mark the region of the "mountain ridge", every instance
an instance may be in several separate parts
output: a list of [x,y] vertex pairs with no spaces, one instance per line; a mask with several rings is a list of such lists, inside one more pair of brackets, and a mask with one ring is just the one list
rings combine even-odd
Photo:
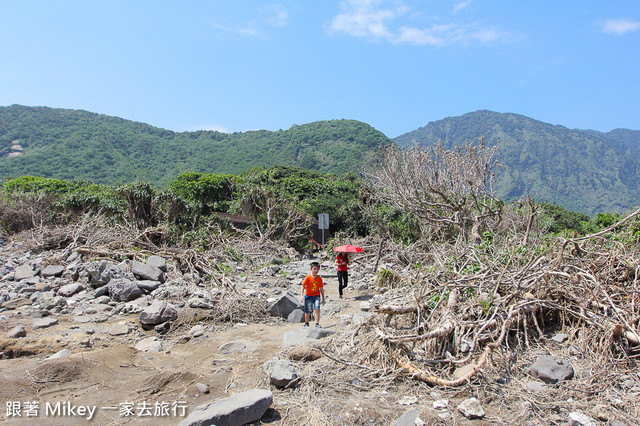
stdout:
[[408,147],[417,144],[430,144],[442,139],[444,147],[448,148],[483,137],[487,145],[501,144],[497,157],[503,164],[496,186],[496,194],[508,202],[530,194],[538,200],[556,203],[568,209],[579,211],[592,215],[602,211],[621,212],[635,206],[640,197],[640,191],[637,184],[640,174],[640,164],[637,157],[640,152],[640,131],[625,129],[615,129],[606,133],[593,130],[570,129],[564,126],[545,123],[522,115],[511,113],[499,113],[487,110],[481,110],[454,117],[447,117],[392,139],[401,147]]
[[441,139],[447,148],[483,137],[486,144],[492,145],[500,141],[498,157],[503,164],[495,189],[500,198],[511,201],[530,194],[535,200],[556,203],[568,209],[593,215],[598,212],[623,212],[635,206],[640,198],[640,131],[621,128],[604,133],[594,130],[570,129],[564,126],[546,123],[518,114],[481,110],[430,122],[425,126],[391,139],[368,124],[354,120],[327,120],[292,126],[285,131],[252,130],[244,132],[224,133],[212,130],[177,132],[117,117],[80,110],[13,105],[0,108],[0,179],[6,179],[29,174],[68,180],[88,179],[98,183],[117,184],[143,180],[155,186],[164,186],[181,174],[187,172],[238,174],[252,167],[280,165],[301,167],[326,173],[340,174],[360,171],[369,155],[373,155],[381,145],[392,143],[406,147],[416,144],[429,144]]
[[[393,143],[390,139],[369,125],[355,120],[328,120],[293,126],[289,129],[276,131],[256,130],[228,134],[210,130],[187,132],[174,132],[146,124],[84,111],[13,105],[9,107],[0,107],[0,177],[5,179],[27,174],[64,179],[90,179],[97,183],[118,184],[144,179],[156,186],[164,186],[184,172],[220,173],[238,174],[253,167],[278,165],[299,166],[326,173],[342,174],[354,170],[352,164],[363,164],[363,153],[375,151],[380,145]],[[19,145],[20,152],[13,150]]]

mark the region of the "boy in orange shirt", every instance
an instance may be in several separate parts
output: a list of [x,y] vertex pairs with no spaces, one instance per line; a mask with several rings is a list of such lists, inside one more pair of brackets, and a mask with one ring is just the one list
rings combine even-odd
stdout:
[[316,262],[311,262],[311,274],[306,277],[302,282],[300,299],[305,308],[305,322],[304,327],[309,327],[309,319],[312,312],[314,313],[316,323],[315,326],[320,328],[320,303],[325,304],[325,298],[322,279],[318,274],[321,266]]

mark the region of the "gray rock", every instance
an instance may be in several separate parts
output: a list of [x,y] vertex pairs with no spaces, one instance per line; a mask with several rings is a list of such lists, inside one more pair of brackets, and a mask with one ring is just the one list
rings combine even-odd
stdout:
[[559,333],[555,335],[550,339],[557,343],[563,343],[568,340],[569,336],[567,334],[563,333]]
[[77,261],[81,261],[82,259],[82,257],[80,253],[76,251],[74,251],[67,257],[66,262],[69,263],[73,263]]
[[206,309],[213,309],[215,306],[214,302],[209,298],[203,297],[193,297],[188,300],[188,303],[189,307],[193,308]]
[[160,281],[142,280],[138,280],[140,281],[136,281],[136,283],[141,290],[146,293],[149,293],[157,289],[162,283]]
[[530,371],[533,376],[547,383],[559,383],[557,382],[571,379],[574,375],[574,369],[570,362],[551,356],[539,357],[531,367]]
[[115,324],[110,328],[108,333],[113,336],[125,335],[129,333],[129,326],[126,324]]
[[137,314],[143,311],[145,307],[139,305],[135,303],[126,303],[122,309],[120,310],[123,312],[130,314]]
[[165,301],[154,300],[152,305],[143,310],[140,314],[140,323],[144,326],[153,326],[177,319],[178,315],[178,312],[175,306]]
[[24,326],[20,325],[15,327],[14,327],[6,333],[6,338],[17,338],[24,337],[26,336],[26,332]]
[[538,381],[530,381],[528,382],[527,383],[527,388],[528,390],[541,391],[545,390],[546,386],[545,383]]
[[462,415],[469,419],[475,419],[482,418],[486,415],[480,403],[476,398],[472,397],[465,400],[457,406]]
[[150,266],[153,266],[159,269],[164,272],[166,272],[166,261],[165,259],[161,257],[156,255],[151,255],[147,260],[146,264]]
[[0,306],[9,310],[16,309],[22,306],[25,306],[30,305],[33,303],[31,299],[23,297],[20,297],[13,299],[3,302]]
[[68,349],[64,349],[46,358],[46,360],[62,359],[67,358],[71,355],[71,351]]
[[433,402],[432,405],[434,409],[439,410],[448,408],[449,404],[449,401],[446,399],[440,399]]
[[94,297],[97,298],[104,296],[108,296],[109,294],[109,289],[108,285],[104,285],[100,287],[96,289],[96,290],[94,293]]
[[137,350],[143,352],[159,352],[163,350],[163,346],[161,341],[156,337],[150,337],[142,340],[137,343],[133,348]]
[[276,386],[281,388],[290,386],[297,381],[298,375],[294,365],[290,360],[268,360],[263,366],[263,371],[269,375],[271,383]]
[[101,265],[101,271],[99,277],[99,283],[109,283],[112,279],[126,278],[124,271],[118,266],[111,263],[107,262]]
[[20,281],[24,279],[31,278],[36,276],[36,271],[31,267],[33,266],[26,264],[24,264],[19,266],[15,269],[14,280],[16,281]]
[[210,393],[210,389],[208,385],[201,383],[197,383],[196,386],[197,391],[203,394],[207,394]]
[[193,337],[197,337],[201,336],[205,333],[205,329],[201,324],[200,326],[199,324],[194,326],[189,330],[188,335],[189,335]]
[[417,409],[412,409],[407,411],[399,417],[393,422],[392,426],[414,426],[417,424],[417,420],[421,422],[419,419],[419,413]]
[[568,418],[569,416],[569,426],[596,426],[599,424],[595,420],[586,415],[582,413],[574,412],[570,412]]
[[108,285],[109,294],[112,300],[119,302],[125,302],[129,301],[134,300],[143,295],[142,291],[135,282],[132,281],[125,278],[116,278],[109,281]]
[[164,275],[161,269],[155,266],[149,265],[139,262],[134,261],[132,264],[132,271],[133,275],[142,280],[147,280],[158,281],[164,283],[165,280]]
[[37,291],[38,291],[35,286],[33,286],[29,285],[22,288],[18,291],[18,294],[24,296],[29,296]]
[[49,265],[42,270],[40,274],[43,278],[54,277],[60,277],[64,271],[64,266],[60,265]]
[[54,296],[52,291],[48,291],[46,292],[42,292],[36,297],[35,303],[45,310],[52,310],[56,307],[61,307],[61,308],[66,306],[66,301],[64,297],[58,296]]
[[290,314],[296,309],[303,309],[303,305],[300,301],[299,296],[296,296],[292,291],[288,291],[275,301],[267,310],[270,315],[275,316],[279,316],[283,318],[287,319]]
[[313,327],[303,327],[289,331],[284,334],[282,349],[285,349],[289,347],[303,344],[307,342],[323,338],[335,333],[337,332],[329,330]]
[[300,323],[304,322],[305,316],[304,311],[301,309],[294,309],[289,315],[286,322],[289,323]]
[[33,330],[45,328],[58,324],[58,320],[55,318],[50,317],[47,317],[43,318],[36,318],[34,319],[32,328]]
[[84,288],[81,284],[77,283],[72,283],[64,285],[58,289],[57,294],[58,295],[64,297],[69,297],[83,290],[84,290]]
[[259,344],[258,342],[244,341],[236,341],[232,342],[226,343],[219,347],[218,351],[223,354],[244,353],[248,353],[253,351],[257,348]]
[[108,283],[111,279],[118,278],[124,278],[125,276],[124,272],[116,265],[103,259],[102,261],[93,262],[85,264],[78,270],[78,278],[86,278],[89,283],[92,287],[99,287]]
[[260,389],[254,389],[248,391],[242,392],[229,397],[216,400],[210,403],[197,406],[188,417],[178,424],[181,426],[196,426],[215,425],[220,426],[243,425],[258,420],[262,417],[273,401],[273,395],[271,391]]

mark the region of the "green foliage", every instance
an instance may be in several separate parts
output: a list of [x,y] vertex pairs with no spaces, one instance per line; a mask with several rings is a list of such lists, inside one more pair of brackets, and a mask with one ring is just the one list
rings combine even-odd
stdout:
[[589,231],[588,223],[590,219],[587,215],[582,213],[569,211],[558,205],[544,202],[538,204],[542,212],[538,220],[548,225],[548,231],[552,233],[569,232],[576,232],[579,234],[583,234]]
[[207,214],[213,211],[225,211],[228,205],[226,202],[233,200],[233,192],[236,176],[225,174],[211,174],[193,173],[189,172],[181,175],[169,184],[168,188],[171,192],[180,197],[199,206],[201,214]]
[[115,189],[117,193],[124,201],[127,209],[126,214],[128,220],[138,228],[141,229],[148,226],[154,226],[157,222],[157,218],[154,214],[155,191],[148,182],[137,182],[119,186]]
[[98,214],[105,214],[112,217],[120,215],[124,212],[125,206],[121,199],[118,198],[113,188],[106,185],[100,185],[89,183],[85,183],[74,190],[60,194],[59,200],[53,204],[53,207],[59,210],[65,210],[72,214],[85,214],[89,213]]
[[232,247],[233,246],[227,246],[229,247],[225,248],[224,253],[227,257],[233,261],[238,262],[240,262],[246,258],[246,257],[243,253],[239,252]]
[[615,213],[616,214],[608,213],[598,213],[593,220],[593,222],[596,226],[601,228],[605,228],[609,227],[621,219],[619,214]]
[[428,305],[430,309],[434,309],[438,304],[440,301],[442,296],[443,301],[447,301],[449,297],[450,293],[450,290],[445,290],[443,295],[439,292],[432,295],[428,300]]
[[329,213],[330,227],[334,233],[339,231],[363,235],[367,233],[367,226],[364,214],[364,206],[360,198],[360,193],[364,184],[358,176],[352,173],[339,176],[312,171],[296,167],[275,166],[268,168],[263,167],[251,169],[238,177],[237,182],[237,191],[243,193],[251,192],[253,188],[259,188],[263,191],[267,191],[289,202],[294,205],[312,218],[317,218],[319,213]]
[[418,241],[421,235],[419,220],[415,215],[400,210],[383,204],[378,204],[370,213],[372,221],[377,224],[383,234],[387,234],[396,242],[408,244]]
[[8,180],[4,185],[4,188],[7,193],[12,194],[22,192],[54,194],[58,194],[67,192],[78,187],[76,184],[59,179],[47,178],[27,175]]
[[402,281],[402,277],[398,274],[389,269],[384,268],[380,268],[377,275],[376,280],[376,287],[387,287],[394,288],[399,286]]

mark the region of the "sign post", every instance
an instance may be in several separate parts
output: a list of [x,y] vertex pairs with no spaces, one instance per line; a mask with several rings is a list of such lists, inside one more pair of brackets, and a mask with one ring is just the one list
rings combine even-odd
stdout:
[[325,229],[329,229],[329,216],[328,214],[320,213],[318,216],[318,226],[322,231],[322,245],[324,246],[325,241],[324,240],[324,231]]

